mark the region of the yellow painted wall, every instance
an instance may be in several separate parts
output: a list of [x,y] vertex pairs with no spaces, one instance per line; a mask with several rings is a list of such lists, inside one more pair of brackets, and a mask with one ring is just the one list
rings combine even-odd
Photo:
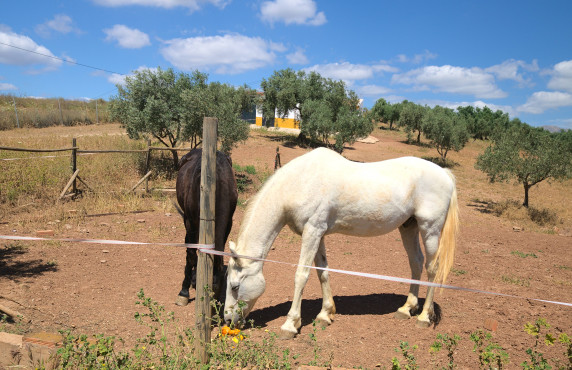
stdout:
[[[293,118],[275,118],[274,125],[274,127],[300,129],[300,121],[298,121]],[[256,125],[258,126],[262,126],[262,117],[256,117]]]
[[300,122],[296,120],[293,118],[275,118],[275,127],[286,128],[290,128],[299,129],[300,127]]

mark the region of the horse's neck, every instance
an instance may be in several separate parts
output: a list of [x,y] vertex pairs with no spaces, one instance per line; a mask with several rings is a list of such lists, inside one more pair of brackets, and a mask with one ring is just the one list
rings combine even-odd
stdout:
[[281,201],[281,197],[277,196],[269,189],[262,189],[265,191],[257,196],[248,212],[247,218],[245,219],[239,235],[238,245],[242,248],[241,252],[248,255],[262,258],[266,257],[275,239],[285,224],[283,209]]

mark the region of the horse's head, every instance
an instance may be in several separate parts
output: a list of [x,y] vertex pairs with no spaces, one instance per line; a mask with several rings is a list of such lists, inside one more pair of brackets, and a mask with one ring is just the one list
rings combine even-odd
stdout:
[[[262,263],[256,262],[250,260],[233,257],[229,261],[227,273],[227,288],[224,315],[225,321],[236,325],[241,324],[250,312],[258,298],[265,292],[265,280],[262,271]],[[229,241],[229,246],[232,253],[236,255],[235,248],[235,244]]]

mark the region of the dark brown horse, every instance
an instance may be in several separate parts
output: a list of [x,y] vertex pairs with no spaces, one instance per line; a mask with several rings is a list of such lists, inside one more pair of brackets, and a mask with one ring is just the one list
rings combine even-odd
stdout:
[[[198,243],[199,237],[200,209],[200,193],[202,149],[193,149],[179,160],[179,170],[176,185],[177,201],[182,210],[182,214],[186,230],[185,243]],[[215,238],[215,250],[223,251],[232,226],[232,218],[236,207],[238,195],[236,181],[229,156],[217,151],[216,164]],[[196,289],[197,251],[193,248],[188,248],[186,252],[186,259],[185,276],[176,303],[183,306],[189,303],[189,287],[191,286]],[[213,290],[217,299],[225,281],[222,256],[215,256],[213,267]]]

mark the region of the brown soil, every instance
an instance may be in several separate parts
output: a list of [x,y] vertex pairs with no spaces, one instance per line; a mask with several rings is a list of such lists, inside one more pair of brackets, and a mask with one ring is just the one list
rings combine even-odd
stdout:
[[[194,301],[185,307],[173,305],[183,277],[184,249],[173,247],[105,245],[57,242],[22,242],[26,250],[0,249],[0,303],[25,314],[25,331],[72,329],[77,333],[115,335],[131,340],[147,333],[134,319],[136,294],[142,287],[147,295],[174,312],[178,321],[191,327],[195,321]],[[395,350],[401,340],[420,347],[414,353],[421,368],[433,367],[429,348],[438,333],[458,334],[463,338],[455,354],[455,361],[462,368],[475,368],[479,365],[468,334],[484,327],[486,319],[498,320],[498,329],[492,334],[511,356],[511,369],[528,358],[524,351],[534,344],[534,338],[523,332],[523,325],[543,317],[552,325],[551,332],[572,334],[571,308],[537,301],[449,290],[436,295],[436,304],[442,315],[441,322],[428,329],[416,328],[414,319],[402,321],[393,318],[393,312],[404,303],[408,289],[406,285],[332,273],[331,280],[337,311],[334,323],[324,330],[317,329],[316,334],[322,362],[330,358],[335,366],[373,368],[377,365],[390,366],[391,357],[402,357]],[[508,184],[487,185],[485,175],[473,169],[474,159],[483,146],[473,142],[460,153],[453,153],[449,156],[459,164],[451,170],[457,175],[462,225],[454,268],[448,284],[530,298],[572,302],[572,243],[568,213],[556,228],[542,229],[521,220],[517,221],[496,217],[486,211],[483,200],[503,200],[509,194],[520,200],[521,188]],[[183,242],[184,228],[181,218],[171,208],[164,210],[165,199],[148,198],[149,204],[157,203],[154,211],[136,214],[127,213],[92,217],[61,217],[50,224],[21,223],[22,213],[15,210],[0,222],[0,235],[34,235],[37,229],[55,229],[55,237],[112,239],[157,242]],[[403,277],[411,276],[398,231],[380,237],[362,238],[333,235],[326,237],[329,264],[333,268]],[[278,332],[290,307],[295,268],[266,262],[264,272],[268,286],[250,316],[256,326]],[[259,172],[273,170],[276,147],[280,147],[282,165],[308,150],[260,131],[233,151],[233,161],[241,165],[254,165]],[[377,130],[373,135],[381,140],[374,144],[357,143],[343,152],[346,157],[360,161],[376,161],[405,155],[436,156],[433,149],[408,145],[402,142],[404,136]],[[305,289],[302,307],[303,323],[300,334],[294,340],[278,342],[279,346],[300,354],[302,364],[312,357],[313,343],[309,336],[313,331],[312,321],[321,309],[321,294],[318,280],[313,273]],[[542,184],[531,192],[531,202],[538,201],[553,209],[570,209],[570,182],[554,185]],[[285,228],[277,239],[268,257],[274,260],[297,263],[301,239]],[[237,207],[231,239],[235,241],[245,208]],[[562,354],[562,348],[541,346],[548,359]],[[437,361],[444,365],[445,353],[439,353]],[[264,330],[252,331],[253,337],[265,335]],[[65,207],[76,210],[78,204],[70,202]],[[252,193],[240,195],[244,201]],[[2,241],[3,247],[15,243]]]

